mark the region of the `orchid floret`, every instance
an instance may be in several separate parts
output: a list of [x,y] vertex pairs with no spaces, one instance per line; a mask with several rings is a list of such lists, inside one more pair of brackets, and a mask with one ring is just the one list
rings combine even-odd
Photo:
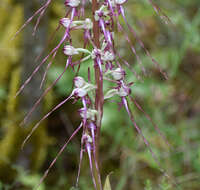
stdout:
[[100,18],[101,17],[110,15],[109,14],[109,10],[108,12],[107,6],[103,5],[99,8],[100,9],[96,11],[94,17],[97,22]]
[[64,45],[63,52],[64,54],[70,56],[74,55],[79,54],[79,53],[76,48],[72,47],[74,46],[67,45],[65,47]]
[[118,68],[116,69],[111,71],[111,73],[110,73],[114,79],[115,80],[122,80],[123,79],[125,75],[125,71],[120,68]]
[[119,87],[118,94],[120,97],[124,97],[128,96],[131,92],[131,89],[128,87],[121,87],[120,89]]
[[[72,23],[69,18],[63,18],[61,19],[60,20],[60,24],[66,28],[71,28],[76,26],[75,22],[72,21]],[[71,23],[71,24],[70,25],[70,23]]]
[[114,0],[116,4],[120,5],[124,4],[127,0]]
[[113,53],[109,51],[104,51],[106,52],[101,52],[101,59],[104,61],[112,61],[116,58],[115,57]]
[[81,88],[75,88],[72,93],[73,93],[73,95],[81,98],[87,95],[87,91],[85,89]]
[[85,113],[85,108],[82,108],[78,111],[80,112],[80,116],[83,118],[85,118],[85,115],[87,120],[88,119],[92,120],[90,121],[95,121],[95,117],[96,117],[98,113],[97,110],[91,109],[87,109],[86,111],[86,115]]
[[89,134],[85,133],[83,136],[83,141],[85,141],[87,143],[92,143],[92,141],[93,143],[92,138]]
[[80,0],[65,0],[65,5],[67,6],[74,7],[72,8],[77,7],[78,7],[80,3]]
[[83,28],[85,29],[89,29],[88,30],[93,28],[93,24],[90,18],[86,18],[83,24]]
[[96,86],[92,84],[85,82],[85,80],[81,77],[75,77],[74,82],[75,87],[77,87],[73,90],[72,94],[81,98],[87,95],[89,91],[96,89]]
[[82,77],[78,76],[74,78],[74,83],[75,87],[80,88],[82,88],[86,83],[84,79]]

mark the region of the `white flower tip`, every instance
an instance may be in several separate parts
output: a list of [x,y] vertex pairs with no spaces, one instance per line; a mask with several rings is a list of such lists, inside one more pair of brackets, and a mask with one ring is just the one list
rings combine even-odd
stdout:
[[98,113],[97,110],[91,109],[84,110],[86,109],[84,108],[82,108],[78,111],[80,112],[80,116],[83,118],[87,117],[86,118],[86,119],[90,119],[91,121],[95,121],[95,117],[96,117]]
[[73,94],[76,96],[81,98],[87,95],[87,91],[85,89],[81,88],[76,88],[73,90]]
[[84,29],[92,29],[93,28],[93,24],[90,18],[86,18],[83,26],[84,26]]
[[121,87],[118,92],[118,95],[121,97],[125,97],[129,95],[130,93],[131,95],[131,89],[128,87]]
[[113,61],[115,58],[114,54],[112,52],[108,51],[104,52],[102,52],[101,55],[102,60],[105,61]]
[[68,45],[67,45],[65,46],[64,46],[63,50],[64,54],[70,56],[75,55],[80,53],[76,50],[77,49],[72,46]]
[[74,83],[75,87],[80,88],[82,88],[85,84],[86,83],[84,79],[82,77],[78,76],[74,78]]
[[114,70],[111,72],[112,77],[116,80],[122,80],[123,79],[125,75],[125,71],[120,68],[118,68]]
[[115,3],[119,5],[123,4],[128,0],[115,0]]
[[88,143],[92,143],[93,141],[92,142],[92,137],[86,133],[85,133],[82,138],[84,138],[82,139],[88,142]]
[[61,19],[60,20],[60,24],[62,25],[66,28],[68,28],[70,24],[70,19],[68,18],[63,18]]
[[80,0],[65,0],[65,4],[66,6],[75,7],[79,6],[80,2]]

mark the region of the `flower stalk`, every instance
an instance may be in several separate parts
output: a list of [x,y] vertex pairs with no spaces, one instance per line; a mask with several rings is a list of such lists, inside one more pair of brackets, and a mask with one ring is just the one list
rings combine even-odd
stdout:
[[[98,114],[96,120],[96,133],[95,133],[93,128],[92,130],[93,139],[95,139],[94,146],[95,146],[94,150],[93,163],[91,164],[95,165],[94,170],[94,175],[97,186],[97,190],[102,190],[101,177],[100,178],[99,163],[99,147],[100,133],[101,123],[103,115],[103,104],[104,100],[103,87],[103,79],[101,71],[101,69],[98,65],[99,61],[100,58],[98,57],[94,60],[95,78],[97,87],[96,91],[95,102],[95,109],[97,110]],[[98,21],[95,20],[95,12],[98,10],[99,6],[97,0],[92,0],[92,9],[93,19],[92,17],[93,23],[93,37],[94,44],[99,50],[100,48],[100,34],[99,25]]]

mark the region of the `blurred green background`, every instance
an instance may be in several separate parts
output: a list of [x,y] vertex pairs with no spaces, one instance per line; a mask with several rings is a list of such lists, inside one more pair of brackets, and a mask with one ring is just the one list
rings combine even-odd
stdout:
[[[200,184],[200,90],[199,86],[200,82],[200,0],[159,0],[155,1],[172,21],[173,25],[166,25],[155,12],[147,0],[129,0],[126,6],[126,12],[129,23],[136,28],[138,34],[149,51],[168,75],[169,79],[165,80],[132,36],[130,37],[147,71],[147,76],[144,77],[136,60],[122,34],[116,34],[119,53],[128,60],[131,65],[143,79],[143,81],[137,80],[132,73],[127,70],[127,80],[135,82],[132,88],[133,95],[165,135],[171,146],[167,146],[144,114],[131,104],[137,122],[161,163],[161,167],[170,175],[172,179],[167,178],[160,170],[141,138],[133,128],[126,113],[122,108],[119,112],[117,104],[109,101],[105,105],[101,139],[100,144],[100,158],[102,178],[104,182],[106,177],[111,172],[110,179],[112,188],[116,190],[169,190],[173,189],[190,190],[200,190]],[[40,7],[42,1],[0,0],[0,7],[0,136],[0,190],[26,190],[34,188],[57,153],[64,143],[70,136],[81,120],[77,112],[81,104],[69,102],[50,116],[38,129],[30,139],[22,151],[21,144],[33,125],[37,121],[54,106],[70,94],[72,87],[72,80],[75,74],[72,69],[68,70],[59,82],[45,97],[39,107],[25,126],[20,127],[20,123],[42,92],[39,86],[45,68],[42,68],[18,98],[14,97],[21,84],[30,74],[39,61],[34,61],[36,57],[42,50],[46,46],[43,56],[58,43],[62,36],[63,30],[56,32],[55,39],[48,45],[48,39],[57,26],[59,19],[64,16],[65,10],[61,0],[53,1],[44,17],[35,36],[31,35],[36,19],[30,24],[12,42],[10,39],[29,16]],[[73,139],[73,140],[60,157],[44,181],[38,189],[42,190],[67,190],[75,184],[78,169],[81,133]],[[49,86],[63,70],[66,59],[60,50],[49,71],[44,88]],[[93,190],[87,157],[85,155],[81,172],[80,183],[80,190]],[[73,43],[75,47],[81,46],[82,35],[78,33],[73,33]],[[85,76],[87,72],[86,67],[81,67],[80,75]],[[173,186],[173,179],[177,182],[178,186]],[[87,14],[91,7],[87,6]]]

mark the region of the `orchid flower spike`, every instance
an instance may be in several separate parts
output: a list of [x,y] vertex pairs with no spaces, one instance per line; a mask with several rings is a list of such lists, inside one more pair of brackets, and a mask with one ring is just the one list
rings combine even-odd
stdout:
[[[125,107],[129,117],[140,135],[141,132],[134,119],[128,104],[128,100],[130,99],[131,89],[130,87],[132,83],[126,83],[125,77],[126,73],[122,64],[126,65],[131,71],[132,67],[117,51],[114,40],[114,33],[116,26],[118,26],[118,30],[124,34],[124,37],[133,53],[138,63],[142,64],[141,60],[136,51],[136,49],[133,45],[123,24],[120,23],[119,17],[121,17],[121,21],[125,23],[127,28],[131,33],[138,43],[144,50],[147,56],[151,58],[153,63],[159,68],[155,59],[150,55],[149,51],[145,48],[144,44],[137,34],[135,30],[128,22],[126,18],[125,10],[123,6],[128,0],[89,0],[91,9],[91,14],[88,18],[84,17],[84,10],[87,0],[63,0],[67,10],[65,17],[60,19],[58,28],[62,26],[65,31],[61,39],[55,48],[51,50],[49,54],[45,57],[21,87],[17,94],[20,93],[42,66],[44,64],[51,58],[51,62],[47,65],[46,74],[60,47],[64,46],[63,49],[63,54],[68,58],[63,72],[42,95],[24,119],[26,121],[38,105],[42,99],[49,91],[60,79],[64,74],[70,65],[75,70],[78,64],[77,72],[74,78],[74,88],[69,96],[56,106],[49,112],[35,125],[30,133],[25,140],[24,144],[38,127],[43,120],[73,97],[76,100],[81,100],[82,104],[82,107],[79,111],[82,121],[80,126],[72,135],[69,140],[82,128],[83,128],[81,143],[80,161],[78,177],[77,178],[77,185],[80,171],[81,162],[84,150],[88,155],[90,168],[95,189],[102,190],[101,177],[97,159],[98,151],[99,141],[105,100],[115,96],[121,100],[121,104]],[[39,15],[34,31],[36,30],[40,20],[51,1],[52,0],[46,0],[47,2],[24,24],[20,30],[24,28],[35,16]],[[77,48],[72,46],[73,42],[74,42],[71,33],[75,30],[80,30],[83,34],[83,46]],[[78,75],[81,64],[88,59],[92,59],[88,68],[88,82],[82,77]],[[109,90],[106,90],[107,85],[104,85],[104,80],[114,83],[116,86],[109,86]],[[90,69],[91,65],[94,69],[94,76],[91,77]],[[73,56],[81,57],[78,61],[73,62]],[[149,146],[145,138],[143,137],[145,144]],[[138,108],[143,111],[137,103],[135,103]],[[43,176],[46,177],[49,169],[47,169],[47,173]],[[163,73],[161,68],[159,72]],[[64,148],[69,143],[67,142]],[[152,0],[148,0],[152,3]]]

